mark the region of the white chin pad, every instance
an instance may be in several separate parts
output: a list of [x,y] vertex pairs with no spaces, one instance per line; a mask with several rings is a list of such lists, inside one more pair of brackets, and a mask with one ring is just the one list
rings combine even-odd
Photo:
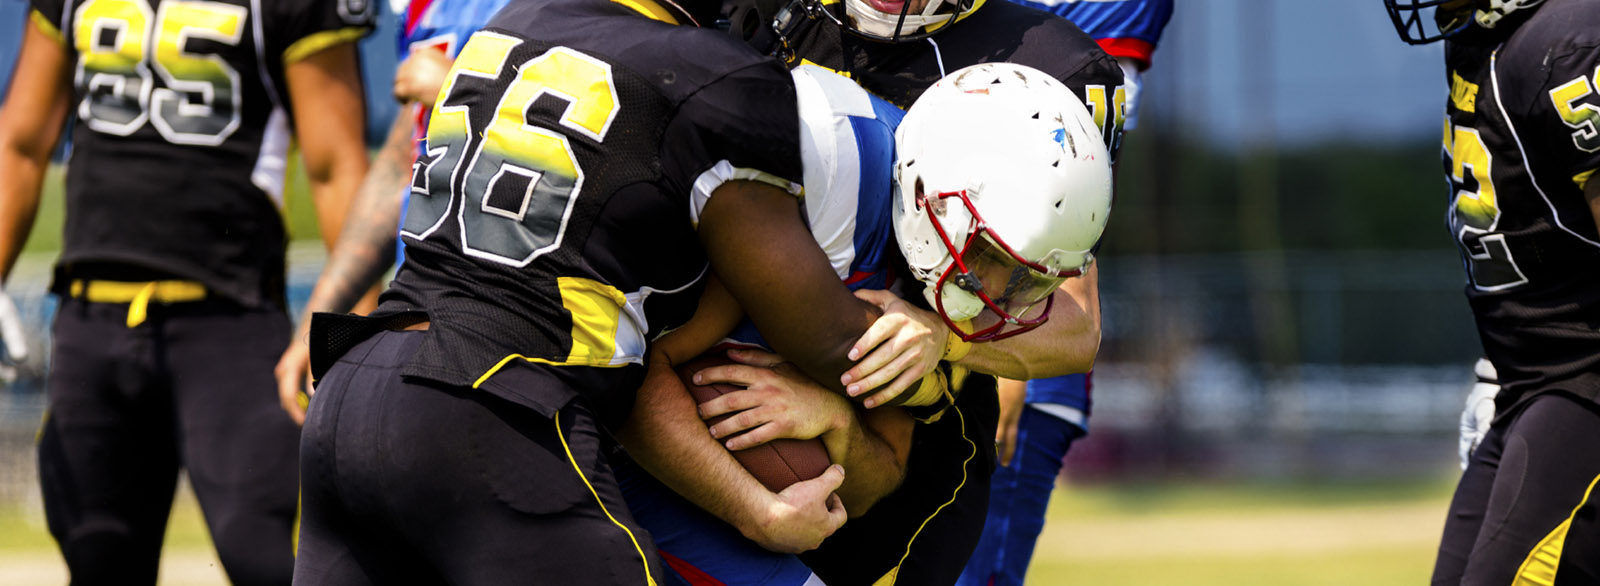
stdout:
[[[883,37],[892,37],[896,35],[895,25],[900,22],[900,15],[885,13],[867,4],[865,0],[844,0],[847,13],[855,22],[857,28],[864,32]],[[926,26],[940,23],[948,19],[950,14],[936,15],[938,8],[944,4],[941,0],[930,0],[922,14],[907,14],[898,35],[911,35]]]
[[[947,283],[944,288],[943,301],[943,307],[944,313],[950,320],[958,322],[974,318],[986,308],[982,300],[975,295],[961,289],[952,283]],[[931,307],[936,309],[940,307],[935,288],[930,285],[924,289],[925,296]]]

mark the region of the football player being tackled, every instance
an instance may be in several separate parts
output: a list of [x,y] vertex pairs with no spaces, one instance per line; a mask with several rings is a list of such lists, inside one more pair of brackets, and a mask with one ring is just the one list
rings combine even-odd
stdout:
[[1590,0],[1385,1],[1401,38],[1414,44],[1445,40],[1445,78],[1450,86],[1444,124],[1444,165],[1451,187],[1448,226],[1459,247],[1468,279],[1465,288],[1491,368],[1479,368],[1480,377],[1499,380],[1492,417],[1474,392],[1467,417],[1491,423],[1471,454],[1450,508],[1432,579],[1434,586],[1498,584],[1600,584],[1600,507],[1595,490],[1600,474],[1600,333],[1595,327],[1600,305],[1600,182],[1592,179],[1600,163],[1600,95],[1600,5]]
[[[984,64],[954,72],[925,93],[902,119],[899,109],[837,74],[809,65],[794,70],[802,119],[808,224],[841,280],[920,328],[901,328],[890,341],[867,335],[851,354],[897,360],[945,362],[937,372],[959,382],[950,388],[940,379],[887,401],[868,399],[858,408],[764,351],[744,349],[729,353],[744,365],[710,367],[698,373],[697,384],[725,383],[748,387],[699,405],[698,415],[709,419],[733,414],[707,431],[670,366],[698,354],[726,335],[739,345],[762,345],[760,334],[748,325],[733,328],[739,309],[724,296],[707,295],[693,321],[659,340],[652,355],[651,372],[623,439],[632,455],[657,477],[730,525],[717,521],[644,476],[622,467],[624,492],[642,526],[650,530],[669,565],[689,583],[870,585],[884,578],[903,584],[953,583],[982,525],[951,541],[952,532],[964,528],[938,510],[986,483],[976,477],[960,483],[966,464],[981,457],[978,438],[912,442],[920,427],[981,416],[958,385],[967,371],[1054,374],[1087,370],[1098,346],[1098,314],[1093,289],[1076,296],[1062,285],[1082,280],[1110,211],[1110,160],[1092,116],[1068,88],[1044,72],[1008,64]],[[862,536],[850,549],[832,545],[798,558],[760,549],[799,550],[767,533],[741,502],[765,492],[728,455],[778,438],[807,439],[821,436],[831,459],[849,472],[839,494],[853,521],[844,526]],[[905,476],[918,453],[930,474],[956,475],[952,484],[914,482]],[[926,301],[933,311],[920,310],[889,292],[868,289],[886,286]],[[912,547],[948,558],[936,564],[932,555],[909,558]],[[900,507],[899,501],[934,501],[932,508]],[[893,280],[892,274],[910,274],[915,280]],[[905,479],[908,488],[886,499]],[[993,394],[983,396],[993,417]]]

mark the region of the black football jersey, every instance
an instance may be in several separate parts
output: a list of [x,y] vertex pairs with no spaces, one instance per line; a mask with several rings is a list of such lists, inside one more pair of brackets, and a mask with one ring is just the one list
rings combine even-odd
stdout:
[[[515,0],[465,43],[440,93],[415,170],[403,231],[409,252],[379,312],[422,309],[432,321],[426,341],[403,373],[461,386],[479,386],[508,365],[531,366],[563,381],[559,388],[508,392],[506,398],[544,412],[561,404],[561,393],[586,395],[604,420],[625,412],[642,377],[647,342],[692,316],[708,265],[695,231],[698,212],[723,180],[761,180],[799,194],[799,123],[793,82],[780,63],[715,30],[675,25],[672,15],[648,0]],[[479,387],[499,395],[498,384]]]
[[286,235],[281,212],[291,125],[284,66],[335,43],[353,41],[372,29],[372,7],[366,0],[213,0],[201,3],[160,0],[32,0],[35,20],[64,45],[73,63],[73,146],[67,170],[67,212],[63,249],[58,268],[69,272],[77,263],[115,263],[202,282],[211,290],[245,304],[282,303]]
[[790,39],[795,65],[808,61],[840,72],[857,81],[862,87],[902,108],[908,108],[931,85],[946,74],[971,65],[993,62],[1006,62],[1036,68],[1060,80],[1083,100],[1100,128],[1114,159],[1121,143],[1125,99],[1124,74],[1116,61],[1074,23],[1060,16],[1003,0],[977,0],[974,7],[956,23],[924,40],[899,43],[875,42],[846,33],[823,18],[799,24]]
[[1550,0],[1500,43],[1453,41],[1446,45],[1447,80],[1450,88],[1443,127],[1443,164],[1451,185],[1446,223],[1459,246],[1468,281],[1465,290],[1475,314],[1485,352],[1495,365],[1503,385],[1500,404],[1507,407],[1535,390],[1562,389],[1592,398],[1600,394],[1600,236],[1583,194],[1583,186],[1600,163],[1600,87],[1600,5],[1590,0]]

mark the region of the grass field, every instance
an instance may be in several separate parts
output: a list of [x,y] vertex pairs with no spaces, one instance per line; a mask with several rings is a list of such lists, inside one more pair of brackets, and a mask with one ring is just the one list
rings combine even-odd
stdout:
[[[1427,581],[1451,486],[1449,478],[1436,481],[1353,485],[1238,485],[1202,484],[1071,487],[1057,492],[1033,564],[1028,585],[1208,586],[1239,585],[1308,586],[1334,585],[1393,586],[1422,584]],[[37,512],[14,507],[0,514],[0,584],[11,586],[64,585],[65,571]],[[169,527],[161,581],[162,586],[206,586],[226,584],[208,547],[206,532],[193,501],[181,496]]]

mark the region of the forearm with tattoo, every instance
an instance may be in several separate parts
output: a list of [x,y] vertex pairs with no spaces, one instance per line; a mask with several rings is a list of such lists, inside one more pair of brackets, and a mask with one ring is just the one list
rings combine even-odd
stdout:
[[412,136],[416,124],[409,108],[404,108],[397,117],[385,142],[361,184],[336,247],[328,259],[306,307],[307,314],[315,312],[348,312],[376,282],[391,265],[395,252],[395,242],[401,210],[401,191],[408,187],[414,155]]

